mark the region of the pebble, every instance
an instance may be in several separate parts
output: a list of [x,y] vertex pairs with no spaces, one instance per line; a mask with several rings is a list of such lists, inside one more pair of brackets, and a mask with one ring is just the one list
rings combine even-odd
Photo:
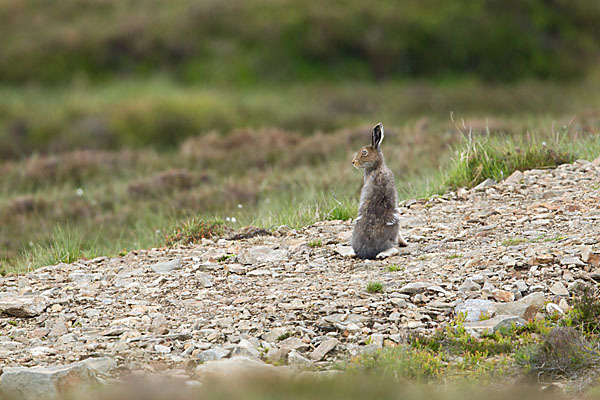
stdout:
[[338,344],[339,340],[335,338],[331,338],[324,341],[309,355],[310,359],[315,361],[319,361],[323,359],[327,353],[334,349]]
[[462,292],[471,291],[476,291],[481,289],[480,285],[474,282],[469,278],[467,278],[458,288],[458,290]]
[[556,282],[549,289],[552,294],[559,296],[569,296],[569,292],[561,282]]
[[174,270],[181,268],[181,260],[179,259],[174,259],[174,260],[156,263],[150,266],[150,267],[154,272],[161,273],[168,273]]

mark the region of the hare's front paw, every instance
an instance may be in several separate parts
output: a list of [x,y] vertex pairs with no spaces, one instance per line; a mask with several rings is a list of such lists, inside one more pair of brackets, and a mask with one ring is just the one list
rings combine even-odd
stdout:
[[407,247],[408,246],[408,242],[405,240],[401,234],[398,234],[398,239],[397,241],[399,246],[403,247]]
[[378,254],[377,254],[376,258],[379,259],[384,259],[398,254],[400,252],[399,251],[396,247],[392,247]]

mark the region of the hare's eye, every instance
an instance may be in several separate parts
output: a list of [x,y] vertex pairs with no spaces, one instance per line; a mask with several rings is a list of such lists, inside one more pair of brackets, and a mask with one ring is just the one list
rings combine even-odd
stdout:
[[361,152],[361,154],[363,157],[368,155],[368,151],[365,149],[364,148]]

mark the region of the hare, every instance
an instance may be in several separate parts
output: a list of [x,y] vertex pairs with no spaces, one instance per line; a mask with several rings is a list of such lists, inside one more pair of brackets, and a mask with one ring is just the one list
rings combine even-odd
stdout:
[[361,148],[351,162],[357,168],[364,168],[364,181],[360,196],[360,204],[351,239],[352,247],[357,257],[364,259],[385,258],[399,253],[396,244],[407,247],[407,243],[399,233],[399,214],[397,208],[397,194],[393,173],[385,164],[383,155],[380,146],[384,136],[383,124],[379,123],[372,129],[372,145]]

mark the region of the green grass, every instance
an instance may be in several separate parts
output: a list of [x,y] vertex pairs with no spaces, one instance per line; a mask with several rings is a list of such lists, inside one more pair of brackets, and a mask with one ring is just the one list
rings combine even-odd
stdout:
[[[202,224],[219,219],[229,230],[251,225],[272,229],[282,225],[298,228],[322,220],[350,219],[356,216],[362,175],[348,163],[355,150],[368,141],[369,127],[357,131],[345,130],[326,135],[303,135],[281,130],[249,130],[224,136],[210,135],[188,139],[179,149],[159,153],[153,150],[78,151],[50,157],[36,156],[2,164],[3,179],[0,183],[0,239],[4,245],[0,255],[1,270],[10,271],[43,265],[61,242],[55,230],[67,223],[81,238],[84,256],[88,253],[110,255],[134,249],[193,242],[204,236]],[[505,163],[505,152],[522,145],[533,147],[544,137],[560,152],[567,151],[575,158],[594,159],[600,152],[599,140],[590,132],[570,131],[553,143],[551,134],[539,133],[539,138],[481,134],[465,144],[465,150],[448,161],[448,172],[434,172],[439,160],[452,155],[446,148],[433,146],[432,137],[421,143],[402,128],[391,126],[387,129],[385,153],[388,164],[396,174],[400,198],[428,196],[455,187],[458,183],[448,180],[449,176],[470,176],[460,183],[471,186],[488,177],[508,176],[515,165]],[[502,164],[503,169],[483,168],[461,161],[466,153],[478,155],[475,159],[488,165]],[[506,246],[513,246],[525,239],[513,238],[502,242]],[[536,167],[536,158],[527,161],[527,166]],[[459,137],[448,137],[449,142],[460,143]],[[543,132],[543,122],[538,121],[538,128]],[[413,141],[409,147],[402,144],[407,140]]]
[[592,160],[600,154],[600,141],[597,136],[597,132],[586,135],[573,134],[569,125],[563,125],[556,133],[553,126],[552,134],[541,137],[535,134],[528,134],[519,138],[509,137],[504,135],[496,136],[488,135],[478,136],[462,131],[464,139],[460,149],[456,151],[450,167],[443,180],[443,187],[456,188],[474,186],[488,178],[499,181],[509,176],[513,171],[520,170],[553,168],[559,165],[572,162],[579,158]]
[[446,259],[455,259],[463,257],[463,255],[461,254],[451,254],[449,255],[445,255]]
[[397,265],[393,264],[395,265],[389,265],[387,268],[388,272],[404,271],[404,267]]
[[219,262],[223,262],[235,257],[237,256],[234,254],[228,254],[217,258],[218,263]]
[[523,238],[510,238],[501,242],[502,246],[506,247],[515,246],[527,242],[527,239]]
[[[582,84],[544,84],[532,82],[506,86],[465,82],[446,84],[385,82],[381,83],[333,83],[298,86],[250,88],[186,87],[166,79],[124,82],[80,88],[4,87],[0,92],[0,123],[24,119],[32,132],[14,138],[0,129],[0,140],[23,157],[0,162],[0,270],[7,272],[43,265],[41,261],[57,241],[53,231],[68,224],[81,238],[85,252],[110,256],[136,249],[161,246],[180,240],[193,242],[198,227],[186,227],[186,221],[223,221],[231,230],[250,225],[271,229],[284,225],[297,228],[322,220],[346,220],[356,217],[362,174],[349,164],[354,153],[368,141],[373,121],[383,120],[386,130],[384,149],[387,164],[395,174],[400,199],[429,196],[462,185],[471,186],[488,177],[498,179],[518,168],[549,166],[537,153],[550,150],[574,158],[595,159],[600,152],[598,115],[589,112],[572,115],[579,107],[600,105],[600,96],[582,96],[600,85],[600,79],[594,78]],[[220,132],[205,133],[201,115],[213,112],[213,107],[234,110],[214,124]],[[112,128],[104,136],[93,129],[88,133],[75,121],[90,118]],[[41,153],[26,156],[30,151],[67,149],[87,144],[96,150],[75,150],[52,155]],[[154,109],[177,111],[166,119],[178,121],[177,126],[163,125]],[[449,110],[464,110],[465,123],[454,123],[449,117]],[[373,98],[372,107],[364,108],[364,98]],[[190,129],[179,135],[181,122]],[[122,117],[136,124],[121,124]],[[239,125],[249,128],[228,130]],[[417,99],[410,93],[422,93]],[[522,106],[514,109],[515,100]]]
[[307,245],[312,248],[321,247],[322,245],[322,241],[319,239],[315,240],[313,240],[308,242]]
[[383,283],[379,282],[368,282],[366,286],[366,288],[367,292],[372,293],[379,293],[383,292],[384,288],[384,287]]
[[441,383],[477,385],[511,381],[523,372],[516,362],[520,352],[542,342],[541,338],[549,332],[551,328],[548,321],[530,322],[526,327],[509,329],[479,338],[472,336],[465,331],[461,318],[428,336],[412,336],[407,344],[383,349],[372,354],[366,354],[351,360],[345,368],[351,374],[364,374],[368,376],[393,377],[402,381],[425,383]]
[[26,265],[28,270],[33,269],[40,266],[53,265],[60,263],[72,263],[82,258],[93,258],[100,255],[98,243],[99,238],[94,238],[85,240],[81,232],[71,228],[68,224],[66,227],[56,226],[52,234],[52,240],[48,243],[32,243],[29,249],[21,254],[21,261],[23,265]]

